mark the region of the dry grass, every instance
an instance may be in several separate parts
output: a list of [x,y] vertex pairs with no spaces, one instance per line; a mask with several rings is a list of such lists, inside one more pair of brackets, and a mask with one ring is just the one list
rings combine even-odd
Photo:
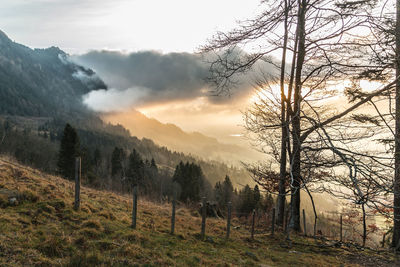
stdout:
[[[130,197],[83,187],[81,198],[82,205],[80,211],[73,211],[73,184],[61,178],[44,174],[36,170],[0,159],[0,262],[0,266],[133,266],[141,265],[154,266],[338,266],[395,266],[394,256],[388,253],[379,253],[371,251],[360,251],[349,248],[321,248],[316,240],[293,236],[293,247],[287,249],[284,237],[277,234],[275,238],[265,234],[257,235],[254,241],[250,240],[248,231],[244,227],[233,229],[230,241],[225,241],[225,221],[216,219],[207,219],[207,232],[208,238],[204,241],[199,240],[201,217],[195,217],[196,213],[184,207],[178,207],[176,221],[176,235],[170,236],[170,204],[161,205],[140,199],[138,209],[138,223],[136,231],[130,228],[132,203]],[[9,206],[7,197],[1,192],[11,192],[18,193],[18,203]],[[234,219],[233,224],[238,225],[238,221]]]

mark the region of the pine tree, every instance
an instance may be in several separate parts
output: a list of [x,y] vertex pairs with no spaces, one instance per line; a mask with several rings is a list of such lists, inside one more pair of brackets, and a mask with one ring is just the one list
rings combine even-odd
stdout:
[[60,146],[57,165],[59,173],[64,177],[71,180],[74,179],[75,163],[75,157],[79,156],[80,150],[79,138],[76,131],[70,124],[66,124],[63,133]]
[[176,167],[173,179],[175,181],[180,185],[181,189],[181,193],[179,199],[182,201],[200,201],[200,193],[204,187],[204,176],[200,166],[196,165],[197,164],[187,162],[186,164],[180,162]]
[[154,171],[158,172],[158,168],[154,159],[153,157],[151,160],[151,167]]
[[111,172],[112,176],[115,176],[123,171],[123,163],[125,159],[126,156],[124,150],[121,148],[115,147],[112,153],[111,160]]
[[253,209],[257,209],[261,207],[262,207],[262,197],[258,185],[255,185],[254,189],[251,189],[249,185],[246,185],[239,193],[239,198],[240,204],[238,208],[239,208],[239,212],[246,214],[249,214]]
[[225,178],[225,179],[222,185],[224,193],[224,198],[223,203],[225,207],[229,201],[232,201],[233,191],[233,186],[229,176],[227,174]]
[[223,189],[221,183],[222,182],[217,182],[215,185],[214,189],[214,193],[215,199],[220,206],[223,206],[223,200],[224,196]]
[[128,166],[127,175],[131,184],[136,185],[142,182],[143,182],[145,168],[145,164],[142,159],[139,153],[134,149],[133,150],[129,157],[129,161]]
[[93,155],[93,163],[95,168],[98,169],[100,167],[102,158],[100,150],[97,148],[96,148]]
[[239,192],[239,196],[240,200],[239,212],[243,214],[249,214],[254,208],[254,198],[253,191],[248,184]]
[[217,182],[215,186],[214,191],[215,198],[221,209],[226,209],[228,202],[232,201],[234,190],[233,186],[228,175],[226,175],[225,180],[221,183],[222,182]]

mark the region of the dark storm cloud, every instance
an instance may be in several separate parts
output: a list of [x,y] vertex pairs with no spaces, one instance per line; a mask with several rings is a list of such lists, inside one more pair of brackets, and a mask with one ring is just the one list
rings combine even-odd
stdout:
[[[230,96],[223,95],[218,97],[212,96],[210,88],[206,81],[209,69],[208,65],[204,62],[200,56],[188,53],[172,53],[164,54],[153,51],[146,51],[127,54],[111,51],[93,51],[86,54],[72,57],[74,61],[95,70],[111,89],[107,90],[94,91],[84,97],[84,101],[91,107],[97,110],[110,111],[116,109],[123,109],[151,103],[159,103],[180,100],[189,100],[204,96],[208,97],[209,101],[215,104],[223,104],[247,96],[253,90],[250,82],[252,74],[236,78],[239,82],[236,88],[232,88]],[[267,69],[272,67],[266,66]]]
[[198,56],[187,53],[176,53],[162,54],[157,52],[151,51],[140,52],[128,54],[123,54],[119,52],[101,51],[94,51],[75,58],[77,62],[94,69],[105,81],[111,87],[122,91],[139,87],[146,90],[150,101],[167,101],[193,98],[204,95],[202,91],[206,86],[205,79],[208,73],[208,69]]

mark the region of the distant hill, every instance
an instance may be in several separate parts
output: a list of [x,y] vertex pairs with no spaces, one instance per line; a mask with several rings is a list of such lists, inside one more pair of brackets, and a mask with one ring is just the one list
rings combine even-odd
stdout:
[[193,132],[189,133],[184,131],[176,125],[169,123],[165,124],[153,118],[149,118],[137,110],[132,110],[127,112],[107,114],[103,116],[105,120],[114,124],[120,123],[130,131],[132,135],[142,138],[150,138],[156,143],[174,150],[199,156],[205,159],[212,160],[216,160],[236,165],[240,165],[240,161],[249,162],[256,161],[261,159],[261,154],[249,148],[233,144],[225,144],[220,142],[215,138],[209,137],[198,132]]

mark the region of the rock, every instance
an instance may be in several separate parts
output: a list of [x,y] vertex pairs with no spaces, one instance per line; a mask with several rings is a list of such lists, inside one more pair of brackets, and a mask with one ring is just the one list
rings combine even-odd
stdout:
[[1,188],[0,191],[0,207],[2,207],[4,208],[8,206],[15,206],[19,204],[21,197],[21,196],[20,192],[7,189],[3,188]]
[[16,197],[13,197],[9,198],[9,204],[13,206],[19,205],[18,204],[18,202]]

